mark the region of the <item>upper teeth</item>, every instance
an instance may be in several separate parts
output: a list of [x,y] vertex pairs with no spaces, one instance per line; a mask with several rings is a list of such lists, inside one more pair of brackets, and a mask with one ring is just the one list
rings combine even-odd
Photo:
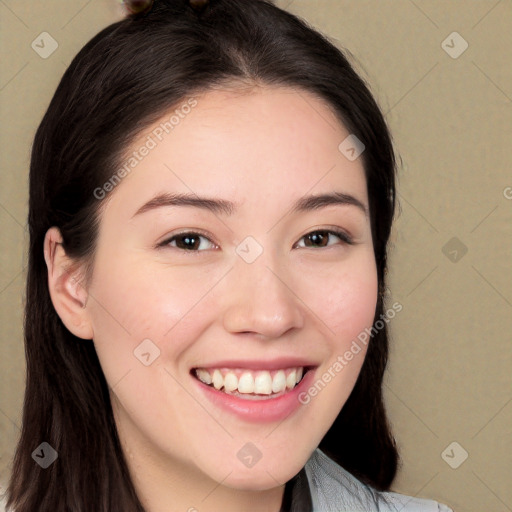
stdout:
[[278,393],[288,389],[292,389],[301,380],[303,373],[303,366],[298,368],[284,369],[270,372],[266,370],[258,371],[253,371],[242,369],[209,369],[199,368],[195,370],[197,377],[203,382],[208,385],[212,384],[218,390],[224,389],[227,392],[252,393],[269,395],[273,393]]

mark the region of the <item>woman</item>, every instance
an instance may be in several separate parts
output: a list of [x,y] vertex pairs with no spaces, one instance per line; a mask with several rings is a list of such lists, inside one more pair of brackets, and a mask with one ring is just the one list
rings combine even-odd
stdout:
[[231,511],[450,510],[437,502],[390,493],[399,457],[385,414],[381,385],[387,360],[387,324],[401,305],[384,305],[386,249],[395,207],[395,159],[389,131],[371,94],[339,50],[301,20],[263,0],[160,1],[133,4],[127,18],[104,29],[83,48],[67,69],[36,135],[31,159],[29,216],[30,240],[25,329],[27,361],[27,383],[22,432],[14,460],[7,505],[17,511]]

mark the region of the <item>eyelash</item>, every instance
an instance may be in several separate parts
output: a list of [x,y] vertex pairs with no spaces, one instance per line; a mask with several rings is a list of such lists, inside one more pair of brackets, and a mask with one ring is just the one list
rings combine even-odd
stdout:
[[[342,244],[352,245],[354,244],[353,240],[346,232],[335,229],[318,229],[310,232],[304,235],[300,240],[301,240],[312,234],[325,233],[330,235],[334,235],[340,239],[344,243]],[[215,246],[216,244],[209,239],[204,233],[193,231],[184,231],[184,232],[176,234],[160,243],[159,243],[157,247],[162,248],[168,247],[171,242],[180,237],[187,235],[193,235],[202,237],[206,239]],[[183,249],[176,247],[170,247],[173,249],[177,249],[183,252],[192,253],[200,253],[205,251]],[[324,249],[331,246],[325,247],[319,247],[319,249]],[[302,248],[308,248],[307,246]]]

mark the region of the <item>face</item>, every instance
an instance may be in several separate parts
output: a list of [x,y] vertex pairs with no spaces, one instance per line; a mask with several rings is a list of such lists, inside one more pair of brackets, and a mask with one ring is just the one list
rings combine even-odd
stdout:
[[[365,345],[349,360],[344,356],[362,331],[373,323],[377,297],[377,278],[371,235],[366,182],[360,157],[350,162],[337,147],[349,134],[323,102],[303,91],[284,88],[260,88],[250,92],[214,91],[196,97],[191,109],[183,108],[167,134],[160,125],[171,118],[169,113],[132,144],[126,155],[138,150],[137,163],[102,204],[100,229],[87,307],[99,360],[111,390],[115,417],[129,460],[198,478],[209,478],[236,489],[265,490],[286,482],[300,470],[332,424],[352,390],[366,354]],[[339,202],[306,202],[305,197],[339,193]],[[224,207],[192,204],[200,197],[223,202]],[[174,205],[170,199],[178,194],[191,196],[191,200]],[[138,151],[146,142],[152,149]]]

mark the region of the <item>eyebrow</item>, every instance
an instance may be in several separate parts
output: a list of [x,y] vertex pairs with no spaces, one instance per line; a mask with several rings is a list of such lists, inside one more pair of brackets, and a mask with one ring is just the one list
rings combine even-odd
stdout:
[[[203,209],[217,214],[232,215],[241,204],[226,200],[207,197],[200,197],[194,194],[180,194],[162,193],[154,197],[139,208],[131,218],[148,211],[163,207],[189,206]],[[305,196],[298,199],[291,208],[291,213],[297,213],[311,211],[333,205],[354,206],[361,210],[368,217],[368,208],[357,198],[349,194],[338,192]]]

